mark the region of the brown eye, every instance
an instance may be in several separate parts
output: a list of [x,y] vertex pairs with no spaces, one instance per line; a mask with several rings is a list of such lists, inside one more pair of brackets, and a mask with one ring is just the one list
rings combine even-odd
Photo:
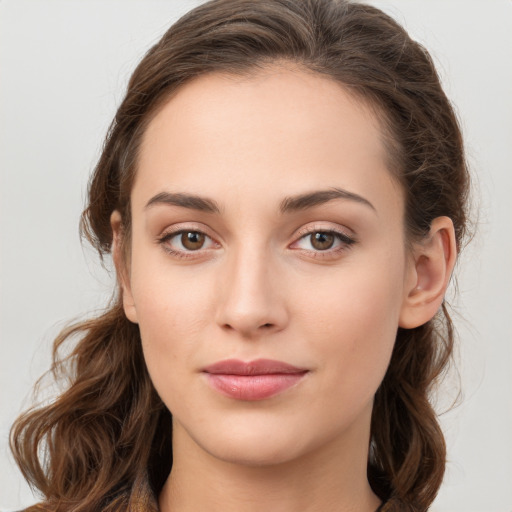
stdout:
[[310,235],[311,239],[311,244],[315,249],[320,250],[325,250],[330,249],[333,245],[335,241],[335,235],[331,233],[325,232],[315,232]]
[[205,242],[205,236],[203,233],[192,231],[186,231],[181,234],[181,242],[184,248],[192,251],[197,250],[202,248]]

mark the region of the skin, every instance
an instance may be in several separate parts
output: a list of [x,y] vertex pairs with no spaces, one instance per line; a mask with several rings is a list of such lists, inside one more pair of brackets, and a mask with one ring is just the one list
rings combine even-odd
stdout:
[[[398,326],[410,328],[428,321],[440,306],[456,256],[452,222],[445,217],[434,220],[429,238],[407,251],[404,234],[404,194],[386,166],[387,157],[379,124],[373,112],[332,80],[295,68],[277,65],[243,78],[214,74],[200,77],[180,89],[151,121],[144,136],[136,179],[131,193],[132,229],[129,262],[120,254],[121,217],[113,213],[114,254],[121,281],[126,316],[139,324],[146,363],[156,390],[173,415],[174,466],[159,499],[162,512],[209,511],[346,511],[373,512],[380,503],[367,482],[366,471],[373,397],[387,370]],[[276,359],[309,370],[296,386],[270,398],[251,402],[225,397],[208,385],[202,368],[229,357],[248,361],[260,358]],[[339,188],[365,200],[338,197],[307,208],[280,212],[285,198]],[[219,212],[204,211],[157,200],[161,193],[193,194],[213,200]],[[180,243],[179,229],[205,233],[203,247],[188,249]],[[341,232],[331,248],[319,250],[311,234],[320,231]]]

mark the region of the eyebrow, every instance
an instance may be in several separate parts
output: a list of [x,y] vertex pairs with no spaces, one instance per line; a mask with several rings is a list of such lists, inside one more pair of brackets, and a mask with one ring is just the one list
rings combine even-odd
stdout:
[[220,213],[220,209],[218,205],[214,200],[200,196],[191,194],[162,192],[156,195],[149,200],[145,207],[147,209],[157,204],[167,204],[210,213]]
[[375,208],[370,201],[359,195],[340,188],[333,187],[333,188],[326,190],[315,191],[308,193],[301,194],[296,196],[286,198],[281,202],[280,209],[280,213],[289,213],[303,210],[326,203],[335,199],[341,199],[353,201],[366,206],[377,212]]
[[[315,191],[294,196],[287,197],[281,202],[279,210],[281,214],[291,213],[308,209],[328,202],[335,199],[341,199],[353,201],[366,206],[376,211],[375,207],[366,199],[359,195],[340,188],[333,187],[333,188],[326,190]],[[177,206],[209,213],[220,214],[220,208],[216,201],[212,199],[194,194],[180,193],[161,192],[150,199],[144,208],[147,209],[157,204],[164,204]]]

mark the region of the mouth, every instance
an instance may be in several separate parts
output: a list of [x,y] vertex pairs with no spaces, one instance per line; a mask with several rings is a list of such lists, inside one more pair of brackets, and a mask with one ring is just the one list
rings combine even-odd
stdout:
[[218,362],[206,367],[202,370],[206,377],[209,385],[216,391],[224,395],[237,400],[252,401],[261,400],[275,396],[294,386],[303,379],[309,370],[301,368],[279,361],[264,359],[260,359],[248,362],[232,359]]

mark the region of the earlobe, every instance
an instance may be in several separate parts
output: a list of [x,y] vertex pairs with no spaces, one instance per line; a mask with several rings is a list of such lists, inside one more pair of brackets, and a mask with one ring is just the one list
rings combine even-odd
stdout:
[[400,314],[399,327],[410,329],[420,326],[432,319],[439,309],[443,301],[455,263],[457,250],[453,222],[449,217],[438,217],[432,222],[429,237],[415,245],[411,259],[411,266],[408,271],[410,275],[405,292],[405,296]]
[[111,214],[110,221],[113,235],[112,244],[112,254],[113,260],[116,270],[117,278],[121,292],[123,307],[126,316],[132,323],[138,323],[136,310],[131,289],[130,279],[128,265],[125,255],[122,250],[122,239],[123,235],[122,224],[122,218],[120,212],[116,210]]

